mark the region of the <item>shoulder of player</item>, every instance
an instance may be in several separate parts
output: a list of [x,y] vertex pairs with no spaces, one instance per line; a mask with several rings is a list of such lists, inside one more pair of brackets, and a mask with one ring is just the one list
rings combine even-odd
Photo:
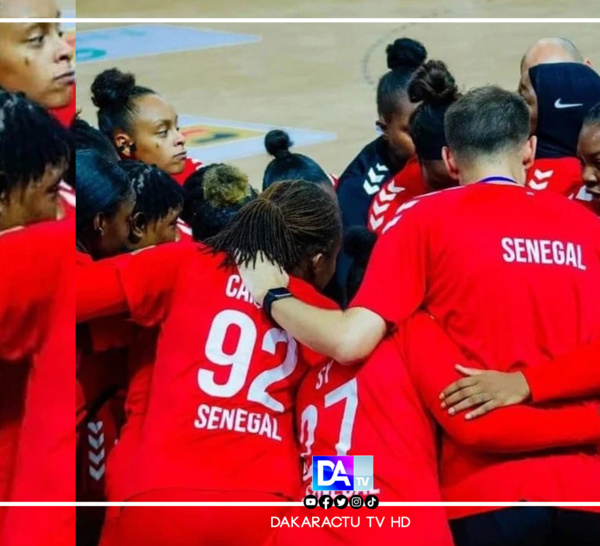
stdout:
[[318,292],[316,288],[307,282],[297,277],[290,276],[288,287],[288,290],[296,297],[306,303],[320,307],[330,309],[339,309],[339,306],[335,302],[319,292]]
[[14,235],[14,240],[16,244],[25,243],[31,248],[35,248],[36,252],[46,249],[56,255],[59,249],[73,248],[75,240],[75,223],[74,219],[65,219],[60,221],[54,220],[46,221],[12,229],[1,233],[5,235]]
[[469,192],[469,186],[458,186],[455,187],[419,195],[408,201],[398,210],[406,210],[410,209],[412,215],[421,216],[433,212],[439,215],[441,206],[447,206],[452,203],[459,203],[465,195]]
[[528,189],[527,193],[535,198],[537,202],[542,203],[550,207],[556,207],[560,210],[577,215],[581,214],[582,210],[585,211],[584,215],[590,219],[598,220],[598,217],[588,208],[584,206],[577,200],[565,197],[564,195],[556,191],[549,190],[547,191],[533,191]]

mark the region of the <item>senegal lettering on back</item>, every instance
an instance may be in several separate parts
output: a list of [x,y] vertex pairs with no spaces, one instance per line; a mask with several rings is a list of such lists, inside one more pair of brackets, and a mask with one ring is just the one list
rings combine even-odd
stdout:
[[503,256],[504,261],[508,263],[531,263],[545,265],[556,265],[570,267],[585,271],[587,268],[583,261],[583,251],[581,245],[571,242],[565,242],[554,240],[519,238],[512,238],[506,237],[502,239],[501,244],[504,251]]

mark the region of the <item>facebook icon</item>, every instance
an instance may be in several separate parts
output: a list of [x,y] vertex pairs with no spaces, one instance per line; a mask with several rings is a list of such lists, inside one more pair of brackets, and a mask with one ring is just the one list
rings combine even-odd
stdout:
[[374,487],[373,474],[373,456],[312,456],[313,472],[312,489],[315,491],[369,491]]

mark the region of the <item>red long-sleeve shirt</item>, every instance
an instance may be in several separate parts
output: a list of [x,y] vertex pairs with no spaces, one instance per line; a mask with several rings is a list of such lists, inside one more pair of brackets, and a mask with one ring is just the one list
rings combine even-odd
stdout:
[[[529,406],[514,406],[499,409],[482,418],[469,421],[461,414],[451,416],[441,408],[439,394],[444,386],[459,378],[454,366],[456,362],[470,363],[429,316],[422,314],[414,317],[405,327],[404,349],[413,380],[426,406],[443,429],[440,468],[441,487],[444,500],[454,502],[513,502],[524,500],[535,502],[592,502],[600,489],[600,460],[596,447],[600,441],[600,413],[597,402],[556,405],[540,408]],[[488,510],[490,508],[450,508],[450,518],[457,518]]]
[[[600,286],[597,281],[600,270],[600,228],[596,216],[554,192],[537,192],[512,184],[476,184],[420,197],[404,206],[377,242],[363,284],[351,306],[367,308],[399,328],[416,310],[424,308],[434,317],[468,360],[480,367],[511,372],[517,363],[527,366],[544,366],[543,361],[600,339]],[[600,459],[592,447],[575,447],[596,440],[595,419],[600,419],[589,407],[560,408],[573,414],[569,419],[548,409],[546,425],[525,425],[535,408],[505,408],[474,423],[460,424],[461,417],[453,418],[442,449],[441,471],[444,500],[486,502],[530,500],[535,501],[593,501],[600,489]],[[488,454],[498,432],[502,451],[529,451],[554,445],[556,449],[538,455]],[[459,355],[459,360],[445,361],[452,374],[436,376],[435,396],[459,377],[453,366],[465,358]],[[421,343],[432,348],[425,366],[434,367],[436,343],[426,336]],[[571,443],[570,434],[587,420],[581,439]],[[455,438],[467,424],[470,432],[460,445]],[[453,518],[470,512],[461,510],[451,512]],[[516,412],[526,410],[524,418]]]
[[556,400],[587,397],[600,394],[600,342],[593,342],[573,352],[567,353],[558,357],[554,360],[546,363],[542,366],[529,367],[521,370],[525,376],[530,388],[532,401],[538,403]]

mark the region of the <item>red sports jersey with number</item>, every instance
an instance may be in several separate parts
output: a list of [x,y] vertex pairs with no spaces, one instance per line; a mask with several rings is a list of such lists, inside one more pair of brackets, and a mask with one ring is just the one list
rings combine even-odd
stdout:
[[172,175],[172,177],[179,185],[183,186],[188,177],[193,174],[203,166],[202,162],[198,160],[190,158],[187,158],[185,164],[184,170],[178,174]]
[[[267,492],[289,499],[294,495],[300,481],[300,468],[294,439],[292,406],[294,392],[308,365],[320,362],[322,357],[300,348],[287,333],[274,325],[255,304],[234,268],[220,268],[223,255],[214,256],[194,245],[170,244],[141,252],[127,260],[119,259],[119,273],[133,320],[145,327],[161,326],[148,406],[136,457],[136,476],[132,478],[132,491],[142,492],[159,489],[177,488],[230,491],[235,501],[235,491]],[[291,289],[300,297],[316,304],[333,305],[300,280],[293,279]]]
[[332,361],[320,367],[314,368],[306,375],[299,389],[296,404],[297,422],[304,466],[304,484],[301,496],[312,493],[312,455],[374,455],[374,488],[371,493],[378,495],[380,501],[441,501],[441,495],[437,478],[437,458],[433,423],[428,417],[412,384],[393,337],[383,341],[363,365],[341,365]]
[[[425,411],[413,386],[394,338],[388,338],[382,342],[364,364],[343,366],[332,361],[311,370],[302,382],[297,397],[296,408],[300,447],[304,465],[303,485],[298,500],[309,494],[323,494],[312,490],[312,455],[373,455],[374,486],[367,492],[326,492],[331,495],[376,494],[380,502],[441,502],[441,495],[438,480],[435,428]],[[387,526],[387,530],[340,528],[321,531],[312,530],[311,541],[317,544],[333,543],[326,540],[335,540],[348,544],[361,544],[369,538],[387,539],[384,543],[398,537],[397,530]],[[444,508],[432,509],[428,515],[427,533],[403,533],[403,542],[409,544],[453,545]],[[280,529],[273,544],[297,544],[297,530]],[[310,513],[304,507],[294,509],[286,516],[302,518]]]
[[[479,183],[424,196],[406,204],[386,228],[376,245],[361,288],[351,306],[370,309],[392,324],[400,324],[419,308],[424,307],[437,321],[468,358],[480,366],[505,371],[521,365],[542,365],[543,361],[600,338],[600,283],[600,224],[597,218],[583,208],[553,192],[536,192],[514,184],[493,184]],[[538,499],[542,490],[549,501],[583,500],[592,490],[590,480],[580,479],[583,469],[590,470],[581,452],[536,457],[512,458],[504,456],[466,459],[458,466],[450,467],[443,460],[444,492],[447,501],[484,501]],[[496,498],[493,487],[474,487],[484,473],[491,480],[508,484],[503,500]]]
[[380,234],[385,226],[395,215],[399,207],[408,201],[429,191],[422,174],[420,164],[416,158],[411,158],[407,163],[404,168],[387,182],[383,184],[380,190],[375,196],[371,203],[368,218],[368,228],[375,233]]

